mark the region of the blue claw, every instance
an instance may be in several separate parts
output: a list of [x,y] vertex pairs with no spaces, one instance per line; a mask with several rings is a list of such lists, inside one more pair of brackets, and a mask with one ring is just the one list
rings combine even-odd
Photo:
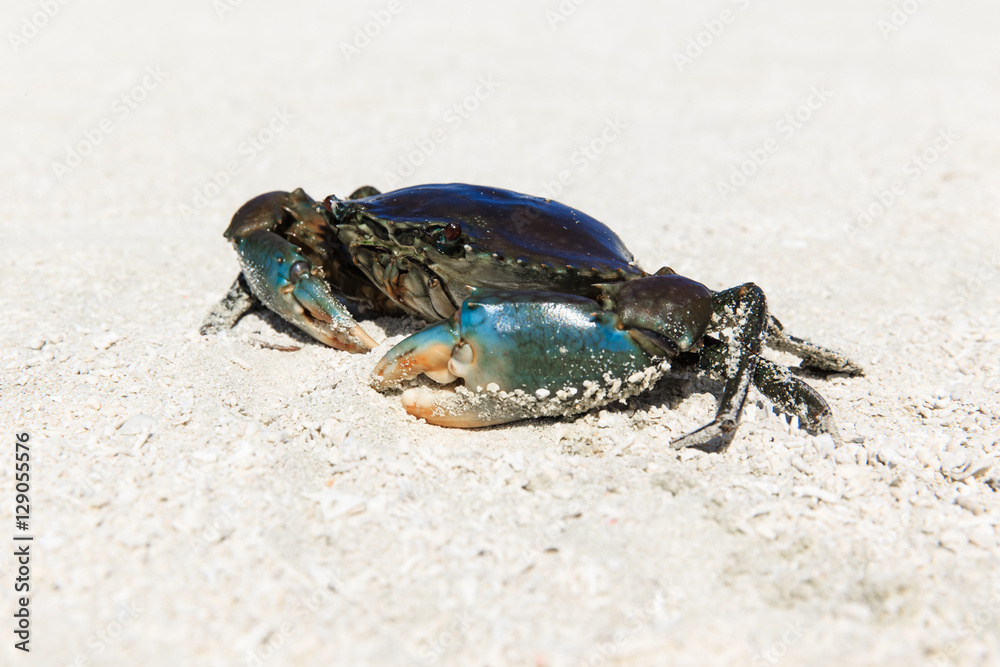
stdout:
[[485,426],[531,417],[559,415],[583,411],[636,394],[650,386],[670,366],[644,351],[615,313],[605,311],[592,299],[560,293],[479,289],[474,293],[452,317],[398,343],[375,367],[376,382],[394,384],[423,372],[442,383],[462,378],[465,384],[452,393],[421,388],[404,391],[403,404],[409,413],[439,425],[461,427]]
[[332,293],[324,280],[315,276],[311,264],[294,245],[272,232],[259,229],[232,239],[245,277],[253,292],[267,307],[320,341],[335,348],[356,352],[365,352],[378,345],[357,324],[344,306]]

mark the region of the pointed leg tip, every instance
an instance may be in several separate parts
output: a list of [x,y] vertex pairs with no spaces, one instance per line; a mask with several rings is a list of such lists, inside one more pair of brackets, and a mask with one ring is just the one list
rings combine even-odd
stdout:
[[813,428],[815,432],[829,434],[833,441],[835,446],[838,448],[844,445],[844,442],[837,424],[831,413],[826,413],[817,423]]
[[844,373],[851,376],[862,376],[866,374],[865,368],[862,364],[848,360],[845,365]]
[[803,360],[799,365],[800,368],[807,370],[824,374],[836,373],[854,377],[865,375],[865,368],[860,364],[848,359],[844,359],[833,362],[825,360],[818,361],[810,359],[811,360]]
[[[676,450],[691,448],[703,449],[707,451],[721,452],[728,448],[734,438],[737,424],[732,420],[717,420],[671,441],[671,447]],[[717,445],[711,446],[714,441]]]
[[676,450],[704,446],[710,442],[713,438],[718,437],[721,433],[710,427],[715,426],[711,424],[679,437],[671,441],[671,447]]

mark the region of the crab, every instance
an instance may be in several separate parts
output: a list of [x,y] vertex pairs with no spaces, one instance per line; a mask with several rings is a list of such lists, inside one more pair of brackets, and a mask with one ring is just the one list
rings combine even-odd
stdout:
[[670,369],[696,367],[724,384],[713,421],[671,442],[676,447],[726,447],[735,435],[751,384],[780,411],[799,418],[801,427],[840,438],[827,400],[787,368],[760,355],[765,346],[801,357],[801,366],[823,373],[859,374],[862,369],[844,355],[790,335],[768,311],[764,292],[752,282],[717,292],[666,267],[651,274],[641,269],[619,237],[601,222],[563,203],[497,188],[463,184],[413,186],[385,193],[366,185],[344,200],[332,195],[318,203],[300,189],[267,193],[250,200],[237,211],[225,234],[237,251],[243,273],[206,321],[203,333],[231,326],[258,301],[323,344],[352,352],[365,353],[378,345],[356,322],[345,302],[386,314],[409,314],[434,324],[394,345],[375,366],[371,384],[382,392],[401,388],[422,374],[431,379],[401,392],[406,412],[441,427],[480,427],[536,417],[551,417],[580,413],[645,391]]

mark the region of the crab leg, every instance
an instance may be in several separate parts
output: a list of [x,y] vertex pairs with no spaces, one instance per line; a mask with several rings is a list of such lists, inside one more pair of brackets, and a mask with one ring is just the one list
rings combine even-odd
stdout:
[[450,318],[400,342],[375,366],[374,380],[377,387],[394,386],[423,372],[442,384],[461,378],[465,382],[449,392],[424,387],[406,389],[402,396],[403,406],[410,414],[441,426],[464,427],[487,426],[531,417],[554,416],[580,412],[639,393],[652,385],[670,365],[647,353],[616,313],[605,311],[592,299],[560,293],[479,289]]
[[201,325],[200,331],[201,335],[208,335],[233,328],[239,319],[258,304],[259,302],[250,290],[242,273],[240,273],[224,298],[214,306]]
[[[753,386],[780,410],[790,415],[798,416],[805,428],[818,432],[830,433],[839,444],[839,434],[832,415],[832,410],[826,401],[814,388],[796,377],[786,367],[759,357],[753,378]],[[718,378],[724,378],[728,368],[728,345],[710,337],[706,337],[704,349],[699,360],[699,368]]]
[[833,416],[832,410],[824,398],[812,387],[792,375],[788,369],[765,359],[759,359],[754,379],[754,386],[769,400],[786,413],[797,416],[807,429],[831,435],[837,445],[843,444]]
[[723,448],[731,441],[743,410],[750,384],[753,380],[760,353],[767,331],[767,312],[765,295],[759,287],[751,282],[743,285],[718,292],[713,296],[713,308],[717,318],[723,326],[733,326],[733,335],[728,339],[723,361],[718,365],[727,379],[715,418],[712,422],[672,442],[673,448],[698,447],[704,446],[718,437]]
[[377,345],[357,324],[346,308],[335,296],[320,275],[320,271],[305,257],[298,247],[273,231],[286,219],[295,220],[320,214],[309,205],[311,201],[300,189],[292,193],[274,192],[262,195],[246,203],[235,215],[226,235],[233,243],[237,251],[244,276],[253,294],[270,309],[325,344],[353,352],[366,352]]
[[781,323],[774,316],[769,316],[766,344],[771,348],[790,353],[803,359],[802,366],[825,372],[839,372],[851,375],[860,375],[864,372],[862,367],[838,351],[822,347],[808,341],[786,333]]

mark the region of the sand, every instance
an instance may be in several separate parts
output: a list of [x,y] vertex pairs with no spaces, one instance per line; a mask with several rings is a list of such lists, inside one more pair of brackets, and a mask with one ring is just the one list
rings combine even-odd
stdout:
[[[226,0],[145,5],[108,0],[87,3],[17,0],[4,7],[1,243],[4,303],[0,340],[5,463],[0,470],[1,608],[9,620],[19,607],[14,537],[30,535],[30,657],[9,629],[0,643],[0,663],[51,665],[983,665],[1000,663],[998,552],[1000,389],[1000,139],[995,2],[646,2],[634,7],[584,1],[296,3],[284,7]],[[725,453],[671,450],[668,441],[706,422],[718,401],[719,384],[693,376],[668,377],[647,394],[574,419],[532,421],[481,430],[447,430],[414,420],[367,382],[378,353],[421,325],[410,319],[367,319],[362,326],[385,346],[367,356],[320,347],[269,314],[249,314],[231,332],[202,338],[197,327],[237,274],[236,257],[221,235],[235,209],[257,193],[301,186],[312,195],[453,181],[489,184],[558,199],[610,224],[648,270],[667,265],[716,289],[754,280],[789,331],[850,353],[868,374],[809,379],[835,409],[845,444],[799,430],[753,394],[737,438]],[[15,435],[31,435],[30,528],[15,529]],[[301,345],[297,352],[268,349],[257,342]]]

